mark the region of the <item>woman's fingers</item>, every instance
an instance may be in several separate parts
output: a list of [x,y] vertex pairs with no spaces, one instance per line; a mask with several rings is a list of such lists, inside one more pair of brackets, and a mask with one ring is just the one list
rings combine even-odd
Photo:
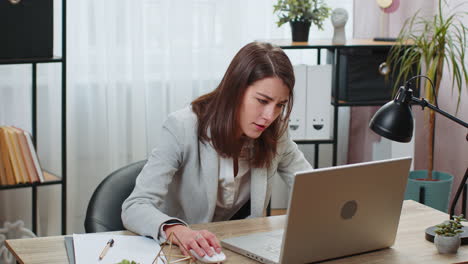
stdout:
[[216,252],[219,253],[221,252],[221,246],[219,241],[217,237],[212,233],[206,230],[201,230],[200,233],[202,233],[208,244],[215,249]]
[[214,253],[212,249],[205,236],[206,234],[199,232],[195,237],[195,239],[198,244],[204,251],[208,256],[213,256]]
[[[202,257],[206,254],[209,256],[213,256],[214,252],[221,253],[221,248],[220,243],[216,236],[212,233],[206,230],[196,231],[184,226],[180,226],[170,230],[176,235],[178,239],[172,238],[173,243],[178,245],[183,255],[190,256],[190,249],[194,250],[196,254]],[[212,247],[214,248],[215,252],[211,249]],[[182,243],[183,247],[180,245]]]
[[194,231],[187,227],[182,225],[178,225],[176,226],[172,226],[166,229],[166,232],[168,232],[172,233],[172,238],[171,236],[172,243],[178,245],[183,255],[187,256],[191,256],[190,252],[187,251],[190,250],[191,246],[190,245],[191,241],[195,241],[192,238]]
[[193,250],[198,256],[203,257],[205,254],[204,248],[203,250],[195,239],[194,239],[190,242],[189,247],[189,248]]

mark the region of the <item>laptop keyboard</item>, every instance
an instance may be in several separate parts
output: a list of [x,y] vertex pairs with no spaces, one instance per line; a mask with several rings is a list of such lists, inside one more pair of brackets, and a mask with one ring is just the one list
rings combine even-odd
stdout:
[[268,251],[270,253],[274,255],[272,256],[277,256],[277,258],[279,258],[280,252],[281,242],[277,243],[276,242],[272,243],[269,243],[265,245],[264,250]]
[[263,232],[257,233],[244,236],[235,237],[226,239],[222,241],[226,247],[230,249],[245,255],[248,257],[263,263],[279,263],[279,258],[280,258],[283,235],[284,229],[274,230],[275,231]]
[[271,258],[276,260],[277,259],[279,260],[281,248],[282,239],[283,235],[283,230],[279,230],[279,231],[268,234],[267,237],[269,238],[267,242],[264,245],[264,250],[270,253]]

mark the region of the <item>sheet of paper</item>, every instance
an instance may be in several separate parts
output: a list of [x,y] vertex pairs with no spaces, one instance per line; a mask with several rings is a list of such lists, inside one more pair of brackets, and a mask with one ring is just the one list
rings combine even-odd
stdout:
[[[115,235],[102,233],[100,234],[73,234],[73,240],[76,264],[88,264],[92,263],[107,264],[115,264],[120,262],[125,259],[130,261],[134,261],[141,264],[151,264],[160,250],[161,248],[157,241],[143,236],[137,236]],[[110,247],[103,259],[99,261],[99,257],[101,253],[110,239],[114,239],[114,243],[112,247]],[[164,264],[164,261],[158,260],[157,264]]]

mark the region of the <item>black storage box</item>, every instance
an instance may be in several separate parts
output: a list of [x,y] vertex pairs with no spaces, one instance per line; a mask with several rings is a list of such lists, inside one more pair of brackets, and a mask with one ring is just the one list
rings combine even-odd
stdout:
[[[356,47],[354,48],[347,48],[339,49],[339,79],[338,83],[339,95],[339,100],[350,102],[366,102],[389,101],[392,97],[394,83],[391,72],[387,77],[379,73],[379,66],[385,62],[390,49],[389,47]],[[327,62],[330,63],[334,55],[328,50]],[[332,96],[335,96],[333,88],[332,90]],[[336,80],[334,74],[333,72],[333,80]]]
[[29,58],[49,58],[53,56],[53,0],[0,0],[0,59]]

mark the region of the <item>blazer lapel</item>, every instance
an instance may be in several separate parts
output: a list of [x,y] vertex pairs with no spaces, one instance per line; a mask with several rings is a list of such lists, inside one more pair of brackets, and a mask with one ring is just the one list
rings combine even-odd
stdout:
[[208,210],[207,221],[211,221],[213,217],[215,209],[217,198],[218,183],[219,167],[219,159],[218,155],[216,151],[211,144],[207,143],[203,143],[199,142],[200,156],[199,154],[201,169],[201,175],[203,175],[203,179],[205,184],[208,204]]
[[253,168],[251,171],[251,215],[254,217],[259,217],[263,216],[264,207],[265,203],[267,187],[267,170],[263,168]]

